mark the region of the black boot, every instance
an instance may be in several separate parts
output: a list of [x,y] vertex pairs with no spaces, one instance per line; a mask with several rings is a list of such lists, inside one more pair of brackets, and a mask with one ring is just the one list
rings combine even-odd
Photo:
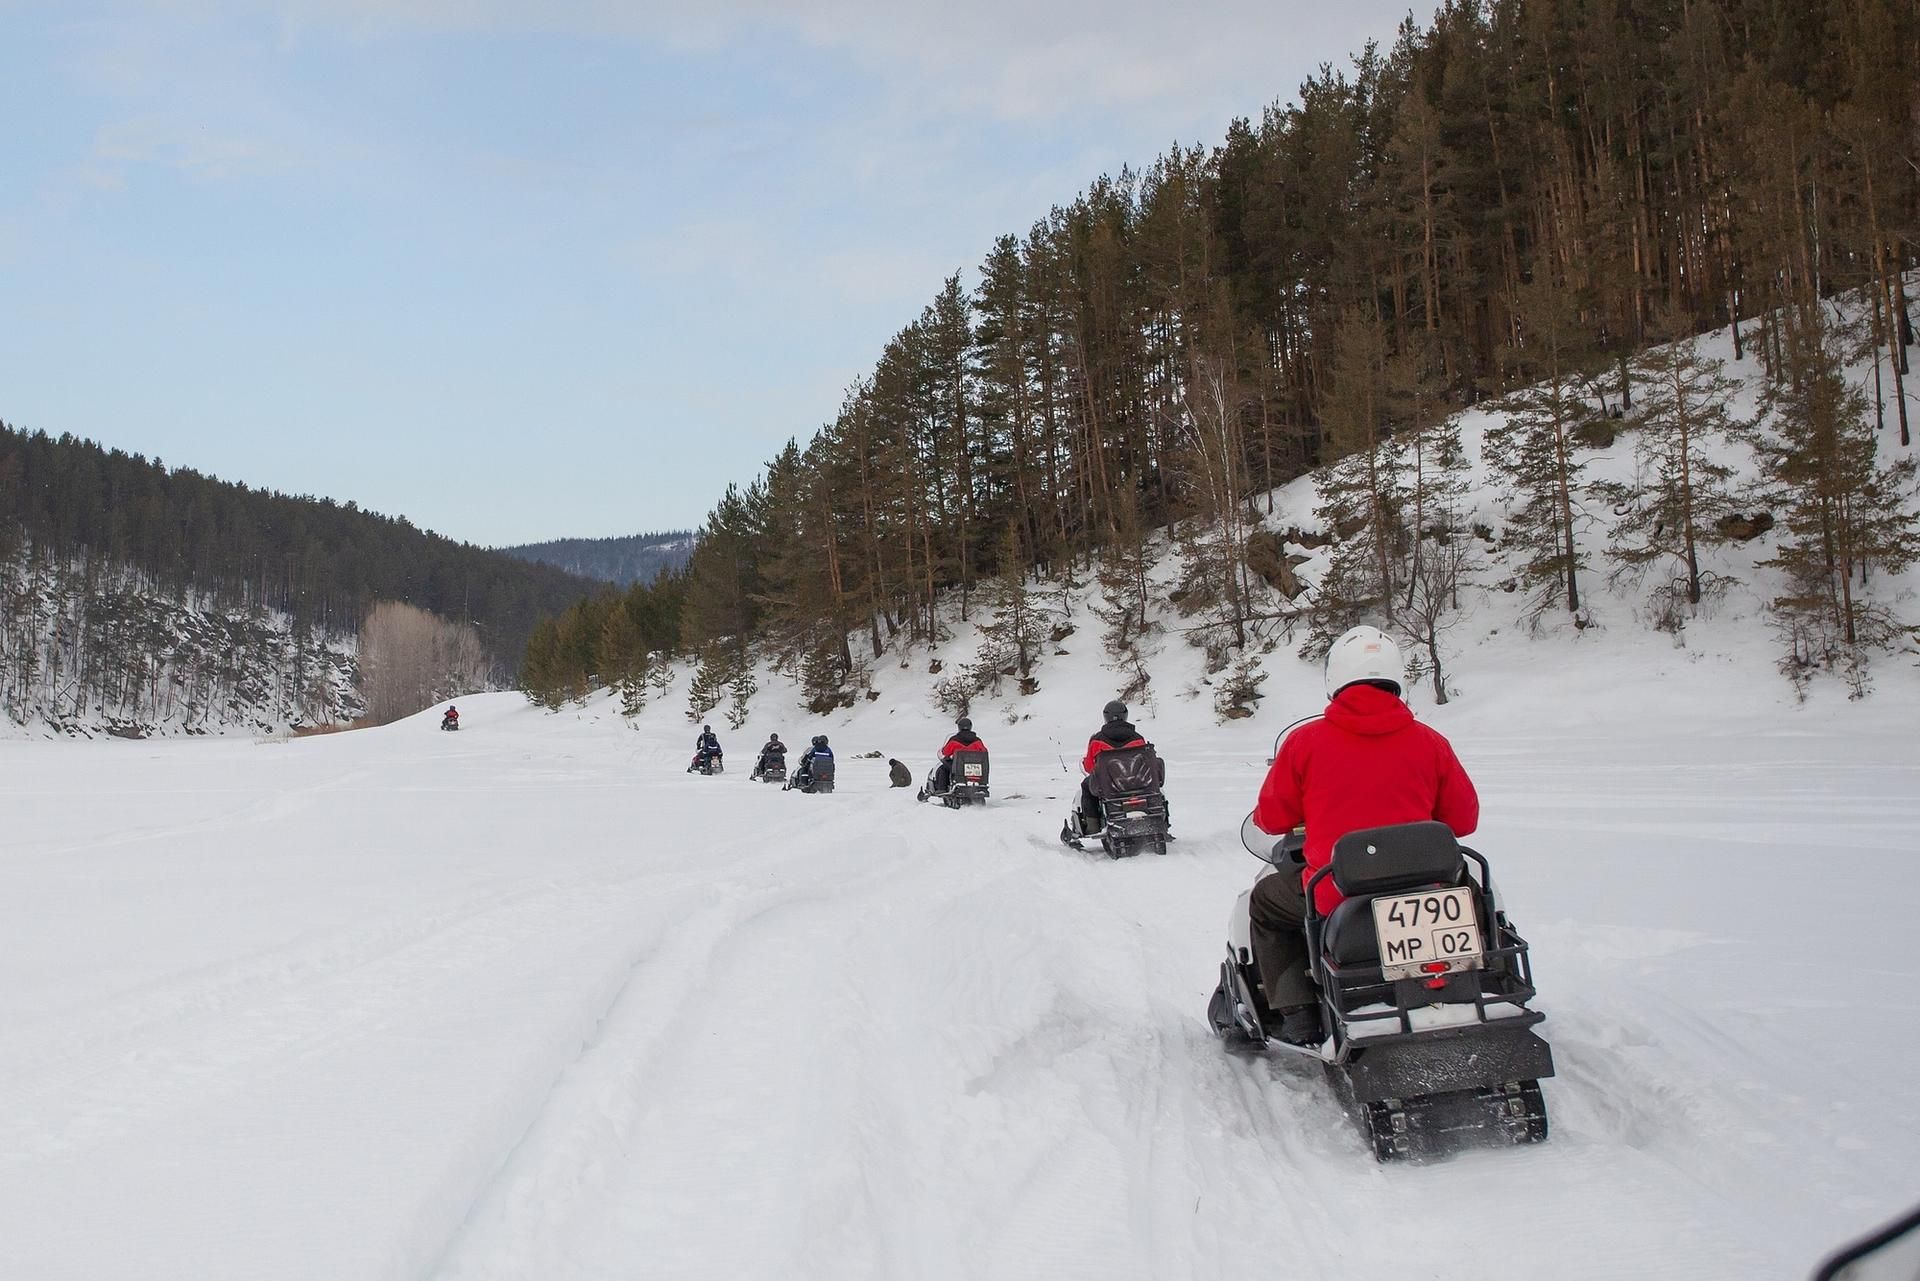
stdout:
[[1269,1030],[1269,1034],[1289,1044],[1305,1047],[1318,1047],[1325,1039],[1320,1010],[1317,1004],[1295,1005],[1279,1011],[1278,1027]]

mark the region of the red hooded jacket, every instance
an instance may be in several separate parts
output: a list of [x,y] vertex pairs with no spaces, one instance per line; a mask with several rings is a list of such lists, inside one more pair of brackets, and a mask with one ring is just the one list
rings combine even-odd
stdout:
[[1090,739],[1088,748],[1083,758],[1083,773],[1092,773],[1097,755],[1108,750],[1134,748],[1146,746],[1146,740],[1139,735],[1133,725],[1129,721],[1121,720],[1108,723]]
[[[1440,820],[1462,838],[1476,830],[1480,804],[1474,786],[1443,735],[1416,720],[1402,699],[1380,688],[1361,684],[1343,688],[1329,704],[1323,719],[1300,726],[1287,737],[1263,785],[1252,817],[1257,827],[1270,834],[1283,834],[1305,823],[1305,878],[1329,863],[1333,845],[1344,834],[1369,827],[1428,820]],[[1329,876],[1316,890],[1317,909],[1324,915],[1343,899]]]
[[963,741],[957,734],[949,738],[940,751],[942,758],[949,758],[959,751],[987,751],[984,741],[975,736],[970,741]]

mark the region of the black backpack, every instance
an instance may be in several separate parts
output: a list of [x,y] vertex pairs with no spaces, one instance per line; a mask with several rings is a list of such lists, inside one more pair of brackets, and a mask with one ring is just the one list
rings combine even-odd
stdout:
[[1164,785],[1165,767],[1150,743],[1139,747],[1110,749],[1097,755],[1089,779],[1089,789],[1093,795],[1103,800],[1158,792]]

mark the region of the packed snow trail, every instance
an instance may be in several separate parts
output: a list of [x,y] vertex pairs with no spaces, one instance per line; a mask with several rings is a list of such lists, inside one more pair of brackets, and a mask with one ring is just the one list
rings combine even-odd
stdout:
[[1169,856],[1113,863],[1053,841],[1070,790],[1050,732],[1003,726],[994,736],[995,802],[973,813],[919,806],[853,751],[937,742],[932,720],[840,732],[842,790],[809,798],[746,780],[747,734],[728,736],[737,772],[710,779],[683,774],[690,734],[664,716],[633,733],[602,704],[553,717],[504,695],[467,701],[468,729],[442,736],[425,717],[380,730],[280,744],[2,744],[11,836],[0,862],[0,1276],[30,1278],[1219,1277],[1255,1265],[1315,1276],[1515,1276],[1802,1277],[1820,1252],[1920,1193],[1920,1032],[1904,899],[1920,888],[1911,843],[1920,823],[1896,708],[1841,709],[1772,733],[1759,716],[1680,733],[1490,733],[1497,709],[1454,731],[1486,799],[1482,847],[1534,952],[1560,1075],[1547,1085],[1553,1140],[1417,1168],[1378,1168],[1316,1068],[1224,1053],[1202,1022],[1232,898],[1258,868],[1234,840],[1275,725],[1227,732],[1166,718],[1177,843]]

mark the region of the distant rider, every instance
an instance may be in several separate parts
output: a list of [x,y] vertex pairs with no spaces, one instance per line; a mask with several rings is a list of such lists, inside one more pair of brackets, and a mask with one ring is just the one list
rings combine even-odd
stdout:
[[450,704],[443,716],[443,726],[457,727],[459,719],[459,714],[456,706]]
[[710,759],[723,757],[723,753],[719,741],[710,724],[703,726],[702,731],[696,741],[696,748],[693,760],[688,772],[698,769]]
[[[1325,658],[1325,686],[1330,701],[1322,718],[1300,725],[1286,737],[1262,787],[1252,817],[1260,830],[1279,837],[1305,824],[1305,871],[1298,877],[1285,870],[1259,879],[1250,896],[1251,943],[1269,1008],[1280,1015],[1279,1038],[1294,1044],[1317,1045],[1324,1037],[1304,934],[1306,879],[1330,862],[1334,843],[1352,830],[1437,819],[1462,838],[1476,829],[1480,808],[1475,788],[1444,735],[1417,721],[1403,700],[1404,665],[1395,643],[1376,628],[1361,625],[1339,636]],[[1328,914],[1343,897],[1328,876],[1315,888],[1318,913]]]
[[1080,829],[1070,835],[1085,836],[1099,830],[1102,825],[1100,801],[1090,791],[1090,777],[1098,755],[1109,750],[1145,747],[1147,743],[1128,719],[1129,709],[1123,701],[1112,700],[1103,709],[1104,726],[1091,737],[1082,763],[1083,773],[1079,807],[1069,819]]
[[761,750],[754,771],[757,774],[765,773],[771,764],[777,764],[784,773],[787,748],[776,733],[771,735]]
[[833,754],[826,735],[817,735],[812,738],[810,746],[805,750],[800,758],[794,777],[795,784],[800,785],[811,783],[814,777],[814,762],[818,760],[833,761]]
[[952,756],[961,751],[987,751],[985,744],[973,731],[970,718],[963,716],[957,719],[955,729],[941,749],[941,758],[933,776],[932,793],[936,795],[946,792],[951,784]]

